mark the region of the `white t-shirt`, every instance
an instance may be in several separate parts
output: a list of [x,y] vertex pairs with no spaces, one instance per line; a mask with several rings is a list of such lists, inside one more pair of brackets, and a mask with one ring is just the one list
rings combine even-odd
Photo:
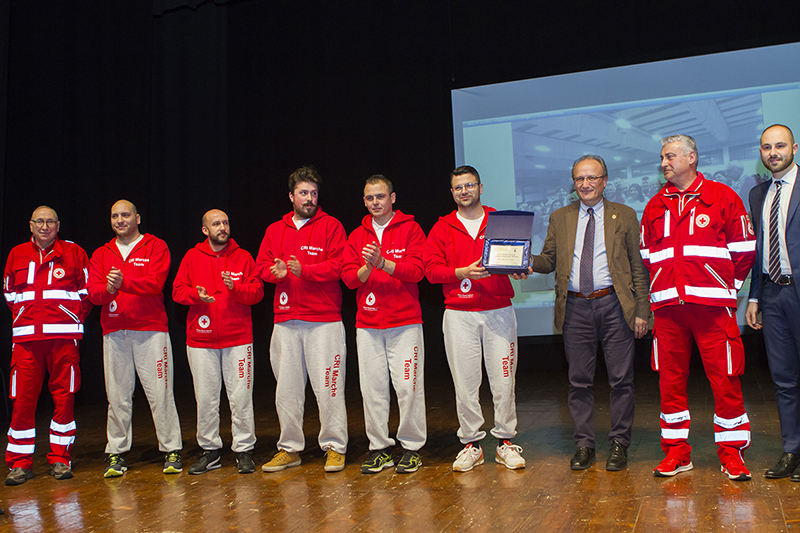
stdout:
[[131,251],[139,241],[143,240],[143,235],[140,235],[137,239],[127,245],[120,243],[117,238],[116,244],[122,256],[123,260],[126,260]]
[[391,218],[383,225],[379,225],[373,217],[372,221],[372,225],[375,232],[377,236],[379,244],[382,244],[382,235],[385,229],[388,224],[394,218],[394,212]]
[[293,217],[293,221],[295,225],[297,230],[301,229],[310,219],[311,218],[303,218],[299,219],[295,217]]
[[472,238],[476,239],[480,230],[484,217],[485,219],[486,214],[479,218],[473,220],[467,219],[463,217],[457,212],[457,217],[462,223],[465,227]]

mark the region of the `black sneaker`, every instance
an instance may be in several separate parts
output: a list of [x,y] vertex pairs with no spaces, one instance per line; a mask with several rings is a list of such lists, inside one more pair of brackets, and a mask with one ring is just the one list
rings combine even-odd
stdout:
[[179,450],[168,452],[165,456],[165,461],[163,471],[163,473],[168,474],[176,474],[182,472],[183,465],[180,452]]
[[113,454],[108,454],[106,461],[108,466],[105,470],[104,475],[105,478],[121,477],[127,469],[126,463],[123,455]]
[[383,450],[376,450],[371,452],[369,457],[363,464],[360,471],[364,474],[370,474],[377,473],[386,468],[394,466],[393,460],[387,449]]
[[422,464],[421,457],[417,451],[404,450],[403,456],[397,465],[396,472],[400,474],[406,474],[416,472]]
[[220,454],[219,450],[205,450],[198,460],[189,468],[188,473],[192,475],[204,474],[210,470],[216,469],[221,467],[220,460]]
[[238,471],[241,474],[247,474],[255,472],[255,464],[252,458],[252,451],[246,451],[238,453],[236,461],[237,461]]

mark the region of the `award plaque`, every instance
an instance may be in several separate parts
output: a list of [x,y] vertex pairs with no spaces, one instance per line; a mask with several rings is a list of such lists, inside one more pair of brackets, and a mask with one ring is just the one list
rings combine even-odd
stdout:
[[534,216],[532,212],[516,211],[495,211],[489,213],[487,223],[482,261],[482,265],[492,274],[500,274],[527,273],[529,262],[532,229]]

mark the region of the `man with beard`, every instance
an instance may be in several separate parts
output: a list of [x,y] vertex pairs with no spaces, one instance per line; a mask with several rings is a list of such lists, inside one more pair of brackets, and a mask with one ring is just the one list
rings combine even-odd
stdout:
[[32,236],[31,240],[12,249],[7,261],[4,276],[4,295],[13,317],[10,397],[14,400],[5,459],[10,471],[5,481],[5,485],[20,485],[33,476],[32,466],[35,443],[35,411],[45,374],[49,374],[48,386],[53,399],[54,411],[49,428],[50,452],[47,457],[51,475],[60,480],[72,478],[70,447],[74,443],[76,427],[73,411],[74,395],[80,385],[78,340],[83,336],[83,322],[91,308],[86,287],[88,275],[88,260],[84,250],[72,242],[58,239],[60,224],[56,212],[48,206],[41,206],[33,212],[29,225]]
[[164,241],[152,235],[139,233],[140,216],[134,203],[120,199],[111,208],[111,224],[116,237],[93,253],[90,265],[88,291],[93,304],[102,306],[101,323],[103,330],[104,370],[106,390],[109,404],[107,422],[107,466],[103,477],[120,477],[128,469],[123,455],[132,447],[132,402],[137,374],[151,409],[160,451],[166,453],[163,473],[174,474],[182,471],[181,449],[182,445],[181,430],[173,394],[173,358],[163,294],[163,288],[170,269],[170,253]]
[[201,474],[220,467],[220,450],[223,444],[219,434],[220,417],[219,408],[221,383],[224,382],[231,412],[232,450],[235,454],[239,473],[252,473],[256,469],[251,454],[256,441],[252,400],[253,343],[251,307],[263,299],[264,287],[258,276],[252,256],[231,238],[228,216],[222,210],[212,209],[202,217],[202,231],[208,238],[189,251],[183,259],[173,285],[173,298],[176,303],[190,306],[187,318],[187,355],[192,374],[197,405],[197,440],[204,453],[189,469],[189,475]]
[[396,469],[398,474],[416,472],[421,464],[419,452],[427,439],[424,385],[424,343],[418,285],[424,274],[422,259],[425,241],[425,234],[412,216],[393,209],[396,196],[391,181],[383,175],[374,175],[367,179],[364,190],[364,203],[370,213],[362,219],[362,224],[349,235],[344,255],[342,279],[349,288],[357,290],[357,306],[356,326],[359,374],[370,454],[361,471],[367,475],[395,465],[390,451],[396,440],[389,438],[390,383],[394,385],[399,411],[397,438],[404,450]]
[[346,407],[344,397],[346,349],[344,327],[341,320],[341,302],[340,273],[346,235],[341,223],[318,207],[318,191],[321,178],[314,168],[305,166],[296,170],[289,177],[289,197],[294,209],[267,229],[257,257],[257,268],[263,280],[275,284],[274,309],[275,322],[270,347],[270,359],[277,382],[276,405],[281,431],[275,456],[261,468],[265,472],[274,472],[301,464],[300,452],[304,450],[303,418],[306,384],[309,379],[318,403],[320,421],[319,444],[326,456],[324,471],[329,472],[343,471],[348,440]]
[[517,363],[517,321],[511,302],[514,292],[507,275],[491,275],[480,265],[484,243],[484,235],[488,214],[493,208],[483,206],[480,199],[482,188],[478,171],[470,166],[460,166],[450,173],[451,190],[457,209],[437,222],[430,232],[424,254],[425,273],[430,283],[442,283],[446,308],[443,320],[444,343],[456,393],[456,408],[460,426],[457,435],[464,446],[453,464],[453,471],[464,472],[484,463],[483,451],[479,443],[487,434],[481,428],[484,422],[479,395],[482,376],[481,363],[484,362],[494,402],[494,427],[490,433],[499,440],[496,450],[496,461],[510,469],[525,468],[525,461],[520,454],[523,448],[510,442],[516,434],[515,378]]
[[693,339],[697,344],[714,397],[714,432],[722,472],[735,481],[747,481],[752,477],[744,463],[743,452],[750,444],[750,423],[744,407],[739,376],[744,372],[744,350],[736,320],[737,294],[755,259],[755,240],[742,200],[729,186],[707,179],[697,170],[698,154],[695,139],[685,135],[673,135],[662,140],[661,167],[668,184],[647,203],[642,220],[640,253],[650,273],[650,300],[654,316],[652,366],[658,373],[661,402],[661,445],[666,457],[653,471],[656,477],[670,477],[693,468],[688,440],[691,416],[688,407],[687,387]]
[[[797,213],[800,202],[800,189],[797,185],[798,166],[793,162],[798,147],[789,128],[782,125],[772,125],[762,132],[760,150],[763,164],[772,174],[772,180],[756,186],[750,191],[749,200],[757,241],[756,250],[757,258],[753,266],[746,318],[751,328],[762,329],[772,378],[775,384],[776,402],[780,420],[784,453],[777,464],[765,473],[766,478],[783,478],[791,476],[791,481],[800,482],[800,389],[797,384],[800,377],[800,330],[795,326],[800,313],[800,290],[792,272],[800,263],[800,218]],[[762,316],[759,322],[757,315],[759,310]]]

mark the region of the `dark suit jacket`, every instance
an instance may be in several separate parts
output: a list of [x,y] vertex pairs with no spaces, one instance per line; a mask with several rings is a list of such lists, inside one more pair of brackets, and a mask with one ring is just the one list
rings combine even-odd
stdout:
[[[640,233],[639,223],[635,211],[630,207],[604,199],[604,236],[610,275],[629,327],[634,330],[636,317],[648,318],[650,314],[649,289],[649,276],[645,268],[639,251]],[[533,257],[533,271],[542,273],[556,272],[555,303],[554,324],[560,331],[563,327],[567,295],[572,267],[580,206],[579,201],[552,212],[545,242],[541,254]]]
[[[753,187],[749,193],[750,215],[756,236],[756,259],[752,271],[749,298],[755,298],[760,299],[762,284],[762,266],[764,245],[763,240],[762,219],[764,199],[773,180],[771,180]],[[800,204],[800,171],[796,178],[789,204],[786,227],[786,242],[789,258],[795,278],[800,277],[800,213],[798,213]],[[800,285],[796,282],[794,286],[800,299]]]

